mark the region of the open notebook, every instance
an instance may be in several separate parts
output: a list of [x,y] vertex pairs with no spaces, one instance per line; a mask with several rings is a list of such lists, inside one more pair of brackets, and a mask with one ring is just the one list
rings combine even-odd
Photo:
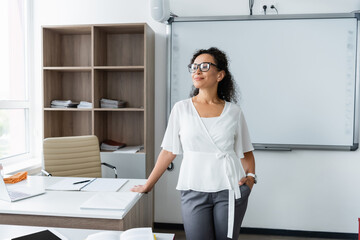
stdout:
[[86,239],[87,240],[156,240],[156,238],[154,234],[153,233],[151,228],[134,228],[125,231],[122,233],[102,232],[101,232],[94,234],[89,235]]

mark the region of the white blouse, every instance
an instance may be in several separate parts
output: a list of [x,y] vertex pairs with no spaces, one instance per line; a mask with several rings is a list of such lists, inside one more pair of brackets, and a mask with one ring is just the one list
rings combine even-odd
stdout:
[[210,118],[201,117],[201,119],[207,130],[209,131],[212,127],[217,121],[217,119],[220,117],[208,117]]
[[232,237],[233,222],[230,217],[234,215],[234,195],[236,199],[241,198],[241,195],[238,183],[242,177],[246,176],[240,159],[244,157],[243,153],[248,152],[253,150],[246,122],[240,106],[226,101],[223,111],[220,116],[216,118],[208,130],[190,98],[176,103],[173,108],[170,115],[168,124],[161,147],[166,150],[176,154],[183,154],[183,157],[176,190],[191,190],[205,192],[216,192],[229,189],[229,215],[228,236]]

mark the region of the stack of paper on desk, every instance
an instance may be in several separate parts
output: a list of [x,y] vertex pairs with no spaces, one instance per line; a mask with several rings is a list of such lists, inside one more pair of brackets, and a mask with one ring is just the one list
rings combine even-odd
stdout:
[[155,240],[154,235],[151,228],[135,228],[124,231],[123,233],[104,232],[101,232],[89,235],[86,239],[87,240]]
[[[85,191],[106,192],[116,192],[129,180],[125,179],[100,178],[65,178],[54,184],[50,186],[46,187],[46,190],[69,191]],[[74,184],[74,183],[79,182],[83,182],[81,181],[86,181],[86,182],[78,184]]]
[[138,239],[145,240],[155,240],[154,235],[151,228],[134,228],[124,231],[120,236],[120,240],[140,240]]
[[130,205],[136,201],[140,195],[139,193],[133,192],[113,192],[111,193],[99,193],[95,195],[85,202],[79,207],[82,209],[90,209],[111,210],[123,210],[127,209]]

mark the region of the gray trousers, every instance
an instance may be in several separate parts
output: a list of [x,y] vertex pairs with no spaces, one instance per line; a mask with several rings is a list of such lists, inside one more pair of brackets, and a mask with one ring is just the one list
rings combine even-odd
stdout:
[[[192,191],[191,189],[186,191],[181,191],[182,214],[185,232],[187,240],[227,240],[228,216],[228,201],[229,195],[228,190],[221,191],[212,193]],[[251,189],[246,185],[240,186],[241,198],[235,200],[235,214],[233,236],[233,240],[238,240],[241,224],[246,211],[248,199]]]

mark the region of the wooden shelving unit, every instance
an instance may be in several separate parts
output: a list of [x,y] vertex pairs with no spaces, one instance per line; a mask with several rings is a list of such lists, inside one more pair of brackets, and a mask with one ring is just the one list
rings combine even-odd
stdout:
[[[81,26],[43,26],[43,88],[44,138],[50,137],[73,136],[93,134],[97,136],[100,142],[106,139],[110,139],[132,145],[144,145],[144,149],[141,154],[145,159],[145,177],[148,176],[153,166],[154,147],[153,143],[154,135],[154,33],[150,27],[144,23],[138,24],[85,25]],[[93,108],[88,109],[66,108],[50,108],[51,100],[59,100],[86,101],[93,103]],[[105,108],[100,108],[100,98],[122,100],[127,102],[126,108],[113,109]],[[118,153],[116,159],[122,158]]]

